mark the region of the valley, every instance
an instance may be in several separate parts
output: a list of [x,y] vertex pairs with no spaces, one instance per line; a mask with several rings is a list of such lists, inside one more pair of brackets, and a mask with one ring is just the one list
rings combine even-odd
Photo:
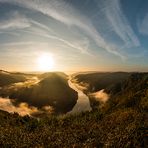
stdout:
[[[115,145],[118,147],[145,147],[147,144],[147,130],[148,124],[147,120],[148,104],[148,73],[94,73],[76,74],[69,79],[69,77],[63,73],[59,72],[52,72],[36,75],[34,75],[25,81],[12,83],[7,85],[6,84],[1,88],[0,93],[1,97],[8,97],[6,98],[0,99],[6,102],[1,102],[0,106],[2,110],[0,110],[0,146],[25,147],[25,146],[34,147],[58,147],[59,145],[62,147],[85,147],[86,145],[89,147],[112,147]],[[3,107],[9,107],[9,113],[5,112]],[[104,102],[102,98],[107,96]],[[11,112],[12,109],[17,112]]]

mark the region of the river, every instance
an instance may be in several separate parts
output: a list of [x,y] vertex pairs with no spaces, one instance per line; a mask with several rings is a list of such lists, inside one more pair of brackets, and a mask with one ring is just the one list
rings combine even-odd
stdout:
[[78,93],[78,98],[77,102],[71,111],[67,113],[78,113],[86,111],[91,111],[90,101],[89,100],[88,96],[84,94],[82,90],[80,88],[78,84],[74,83],[71,81],[71,77],[69,77],[68,83],[70,87]]

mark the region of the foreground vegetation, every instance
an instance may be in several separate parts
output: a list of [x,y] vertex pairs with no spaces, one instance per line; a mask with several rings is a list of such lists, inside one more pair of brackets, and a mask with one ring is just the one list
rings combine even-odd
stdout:
[[146,129],[147,125],[146,120],[146,113],[142,113],[137,110],[131,108],[126,109],[120,109],[114,112],[107,112],[103,114],[99,111],[95,111],[88,113],[88,112],[77,115],[58,117],[53,116],[45,118],[39,120],[30,118],[26,116],[25,117],[21,117],[16,114],[12,115],[1,115],[0,130],[0,143],[1,147],[61,147],[146,147]]

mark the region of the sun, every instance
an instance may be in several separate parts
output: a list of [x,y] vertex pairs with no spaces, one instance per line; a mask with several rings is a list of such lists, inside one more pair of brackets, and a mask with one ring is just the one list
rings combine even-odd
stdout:
[[54,65],[54,60],[52,55],[50,54],[44,53],[46,54],[41,54],[43,55],[39,56],[37,61],[39,70],[42,71],[51,71],[53,69]]

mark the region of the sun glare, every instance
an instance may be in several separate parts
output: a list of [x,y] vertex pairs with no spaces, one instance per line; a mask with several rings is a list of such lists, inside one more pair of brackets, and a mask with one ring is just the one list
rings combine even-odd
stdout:
[[54,65],[54,60],[52,56],[53,55],[47,54],[42,54],[38,59],[38,66],[40,71],[49,71],[53,69]]

